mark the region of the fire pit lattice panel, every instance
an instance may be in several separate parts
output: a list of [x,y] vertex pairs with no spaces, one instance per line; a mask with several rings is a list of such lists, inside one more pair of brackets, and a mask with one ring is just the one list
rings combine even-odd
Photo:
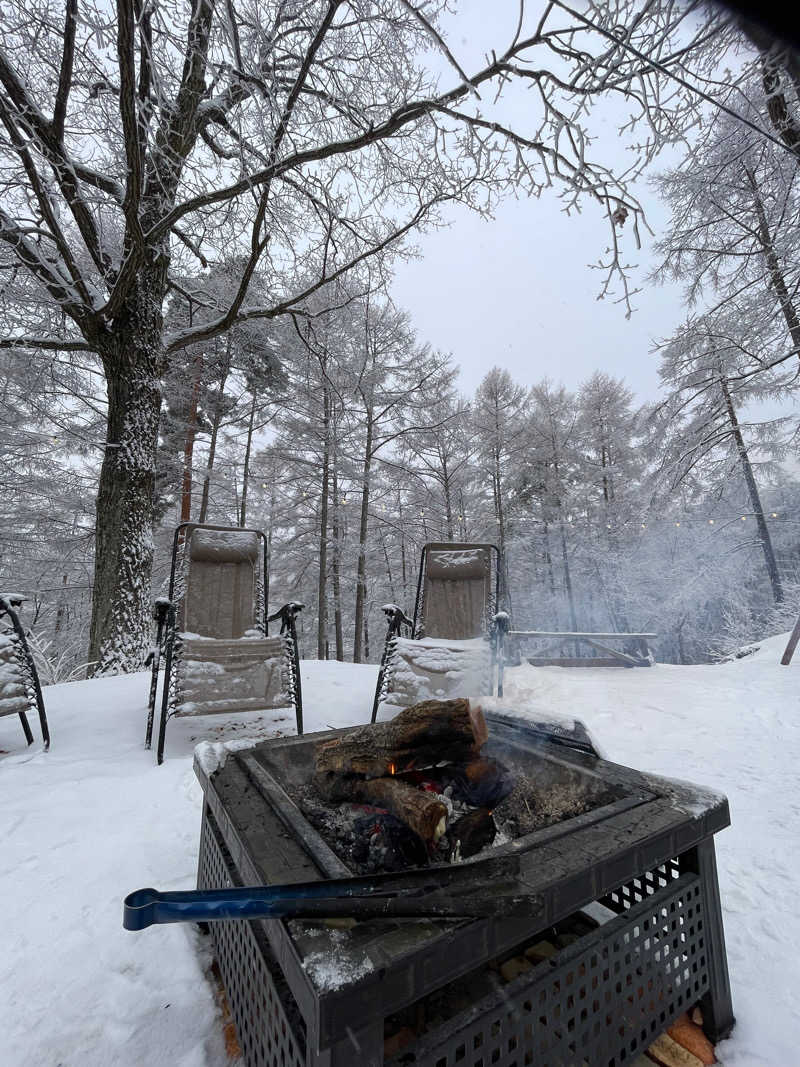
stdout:
[[[222,921],[214,924],[216,955],[232,1014],[236,1021],[237,1035],[248,1065],[255,1067],[306,1067],[305,1028],[293,997],[275,962],[266,938],[257,922]],[[209,814],[203,822],[198,879],[198,887],[224,887],[242,883],[240,879],[230,876],[236,871],[213,816]]]
[[703,908],[700,878],[687,874],[602,927],[602,936],[588,947],[578,943],[471,1007],[468,1025],[459,1025],[464,1019],[451,1020],[428,1034],[412,1049],[386,1061],[388,1067],[525,1067],[573,1067],[581,1063],[622,1065],[648,1046],[678,1015],[697,1002],[709,989],[704,933]]

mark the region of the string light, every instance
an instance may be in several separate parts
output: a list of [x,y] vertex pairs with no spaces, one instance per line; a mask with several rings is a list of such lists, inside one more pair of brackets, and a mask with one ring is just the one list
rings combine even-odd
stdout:
[[743,515],[741,518],[741,521],[746,521],[746,516]]
[[714,519],[709,519],[709,524],[711,524],[713,525],[715,521]]
[[772,512],[771,515],[771,517],[776,518],[778,517],[778,513],[774,512]]
[[680,522],[676,522],[675,525],[676,527],[680,527]]

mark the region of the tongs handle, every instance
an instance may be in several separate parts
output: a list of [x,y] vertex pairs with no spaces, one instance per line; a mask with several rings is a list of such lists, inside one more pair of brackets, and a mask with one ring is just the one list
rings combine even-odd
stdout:
[[161,892],[150,887],[134,891],[124,901],[123,926],[129,930],[140,930],[155,924],[179,922],[205,922],[228,919],[302,918],[351,916],[360,918],[393,917],[420,917],[463,918],[493,915],[533,917],[541,913],[542,902],[538,896],[528,893],[516,879],[502,879],[486,883],[443,886],[434,879],[423,879],[400,886],[397,881],[377,881],[371,884],[368,879],[356,878],[272,886],[236,887],[221,889]]

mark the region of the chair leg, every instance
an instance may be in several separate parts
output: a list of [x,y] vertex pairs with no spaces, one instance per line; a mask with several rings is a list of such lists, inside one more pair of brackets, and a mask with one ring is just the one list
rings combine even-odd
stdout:
[[25,712],[19,712],[20,721],[24,732],[27,744],[31,745],[34,739],[28,720],[27,716]]
[[160,662],[160,641],[155,647],[153,651],[153,656],[150,689],[149,695],[145,742],[145,749],[151,749],[157,691],[158,677]]
[[294,678],[294,698],[296,715],[297,735],[302,737],[303,731],[303,718],[302,691],[300,671],[299,650],[294,620],[292,617],[290,628],[290,639],[291,645],[292,667]]
[[157,747],[157,765],[161,765],[163,761],[166,728],[169,711],[170,682],[173,663],[173,655],[175,636],[174,626],[171,626],[168,635],[166,649],[164,677],[162,691],[161,709]]

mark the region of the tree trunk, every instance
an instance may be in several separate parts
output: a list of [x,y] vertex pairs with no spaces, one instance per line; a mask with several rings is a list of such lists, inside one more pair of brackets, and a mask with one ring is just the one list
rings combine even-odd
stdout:
[[503,503],[499,445],[494,448],[493,465],[493,485],[496,515],[498,526],[498,544],[500,555],[500,595],[501,603],[507,592],[505,549],[506,535]]
[[210,481],[214,465],[217,440],[223,412],[224,391],[231,365],[231,338],[229,334],[226,340],[226,353],[220,375],[218,396],[214,411],[206,469],[204,477],[201,501],[198,520],[201,524],[206,522],[209,503]]
[[166,255],[141,270],[133,294],[97,345],[106,373],[108,400],[106,446],[99,481],[96,508],[96,545],[89,652],[93,675],[140,670],[150,643],[150,585],[153,555],[152,533],[155,462],[161,402],[160,383],[164,368],[162,305],[166,287]]
[[246,516],[247,500],[250,472],[250,461],[252,446],[253,431],[257,402],[257,395],[254,389],[252,396],[252,402],[249,420],[246,447],[243,468],[242,488],[239,521],[239,526],[243,528],[246,524]]
[[191,518],[192,486],[193,482],[193,454],[197,431],[198,404],[202,378],[203,362],[203,354],[199,352],[194,361],[194,377],[191,391],[185,438],[180,518],[180,522],[188,522]]
[[544,522],[544,542],[545,560],[551,594],[555,597],[555,582],[549,534],[549,526],[546,520]]
[[381,534],[381,540],[383,552],[385,560],[391,600],[395,603],[397,602],[397,598],[392,574],[390,561],[385,541],[385,540]]
[[344,660],[341,590],[340,574],[341,570],[341,552],[340,535],[338,475],[335,461],[334,460],[333,473],[333,517],[332,536],[333,542],[332,581],[334,608],[334,616],[336,659],[340,662]]
[[771,285],[777,296],[791,339],[795,354],[800,360],[800,318],[789,291],[773,242],[763,204],[753,171],[749,168],[745,168],[749,183],[752,190],[758,223],[759,242],[762,247],[767,266]]
[[[54,635],[57,635],[61,630],[65,620],[69,614],[67,604],[63,596],[59,600],[55,622],[54,631]],[[68,583],[68,574],[62,574],[62,587],[66,587]]]
[[780,576],[754,475],[731,396],[727,379],[721,375],[720,383],[739,458],[756,520],[760,540],[775,602],[780,604],[784,599]]
[[454,540],[453,517],[451,500],[450,481],[446,457],[443,457],[442,462],[443,486],[447,535],[447,540],[451,542]]
[[330,400],[328,386],[323,385],[323,441],[319,544],[318,600],[317,659],[324,659],[327,635],[327,545],[330,471]]
[[373,435],[372,411],[367,411],[367,433],[362,474],[361,512],[360,518],[355,611],[353,663],[362,663],[362,634],[364,623],[364,611],[366,592],[366,557],[368,526],[368,514]]
[[398,494],[398,515],[400,534],[401,567],[403,594],[403,605],[407,604],[408,598],[408,580],[407,569],[403,518],[402,503]]
[[[573,632],[578,630],[568,557],[565,532],[563,520],[559,520],[560,536],[562,552],[562,559],[564,571],[564,579],[567,596],[570,615],[570,621]],[[576,644],[576,655],[580,654],[577,643]]]
[[269,616],[270,592],[270,575],[272,564],[272,548],[275,504],[276,500],[275,493],[275,485],[274,468],[270,480],[270,500],[266,540],[267,544],[266,567],[264,577],[264,593],[265,619]]

